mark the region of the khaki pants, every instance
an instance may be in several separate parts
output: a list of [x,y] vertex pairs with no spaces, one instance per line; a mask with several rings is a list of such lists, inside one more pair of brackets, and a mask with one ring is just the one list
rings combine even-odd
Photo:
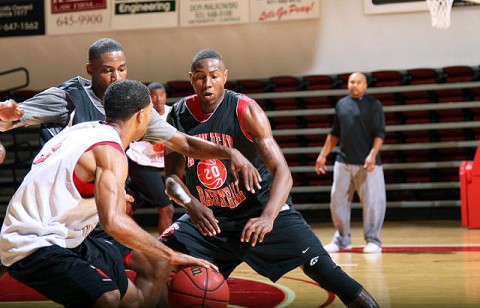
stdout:
[[382,166],[376,165],[372,173],[368,173],[363,167],[363,165],[349,165],[339,162],[335,162],[334,166],[333,175],[334,176],[331,194],[331,212],[332,218],[336,231],[332,241],[342,248],[351,245],[350,226],[352,201],[356,190],[363,208],[363,221],[364,237],[367,243],[371,242],[381,246],[380,233],[384,220],[386,208],[386,196],[384,175]]

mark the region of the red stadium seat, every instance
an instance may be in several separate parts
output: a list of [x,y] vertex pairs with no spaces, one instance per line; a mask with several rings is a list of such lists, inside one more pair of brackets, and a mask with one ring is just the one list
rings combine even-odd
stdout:
[[395,70],[382,70],[380,71],[375,71],[371,73],[371,77],[369,85],[373,87],[374,87],[397,86],[402,85],[405,83],[406,79],[404,75],[400,72]]
[[446,89],[444,90],[436,90],[434,93],[438,102],[458,102],[467,100],[467,96],[468,94],[462,89]]
[[303,99],[305,107],[305,108],[310,109],[316,109],[331,108],[335,106],[335,101],[327,97],[304,97]]
[[388,106],[395,105],[403,103],[402,102],[401,98],[397,95],[392,93],[378,93],[372,95],[372,96],[381,102],[382,106]]
[[271,86],[269,82],[270,81],[266,81],[257,79],[243,79],[241,80],[236,80],[236,84],[238,85],[238,91],[246,94],[251,93],[262,93],[267,92],[270,90]]
[[417,68],[415,69],[408,69],[406,72],[409,84],[415,85],[418,84],[431,84],[439,82],[443,81],[442,80],[441,75],[436,69],[430,68]]
[[308,76],[303,76],[303,79],[305,83],[305,89],[308,90],[321,90],[334,89],[339,87],[341,83],[342,82],[335,77],[330,75],[306,75]]
[[466,82],[476,80],[478,76],[478,74],[472,67],[468,66],[458,65],[460,66],[453,66],[443,67],[442,70],[445,76],[445,81],[448,82]]
[[426,104],[435,102],[435,100],[431,93],[427,91],[415,91],[413,92],[402,92],[400,95],[404,104]]
[[270,85],[272,89],[272,91],[277,92],[299,91],[304,89],[304,85],[301,80],[302,79],[292,76],[275,76],[270,78]]
[[301,106],[301,101],[298,100],[294,98],[279,98],[275,99],[270,99],[271,104],[271,108],[274,110],[292,110],[303,109]]

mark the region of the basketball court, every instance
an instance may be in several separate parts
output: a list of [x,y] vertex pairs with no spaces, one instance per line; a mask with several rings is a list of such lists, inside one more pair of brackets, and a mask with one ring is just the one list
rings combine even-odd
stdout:
[[[382,228],[383,252],[379,254],[365,254],[361,253],[364,243],[361,221],[352,222],[352,250],[331,254],[334,261],[359,282],[371,293],[381,307],[480,307],[480,229],[469,229],[461,226],[460,220],[396,221],[388,221],[388,211],[387,220]],[[230,291],[230,307],[344,307],[343,303],[333,294],[329,293],[308,278],[299,268],[288,273],[275,284],[257,274],[248,265],[243,264],[236,269],[228,280]],[[7,276],[0,281],[0,307],[61,307]],[[462,1],[444,0],[427,0],[432,20],[432,26],[439,29],[447,29],[450,25],[450,9]],[[331,221],[310,224],[324,245],[329,242],[334,231]],[[385,3],[418,2],[420,1],[378,0]],[[480,4],[480,0],[467,0]],[[153,227],[150,231],[155,234]]]
[[[350,275],[362,283],[382,307],[480,307],[480,230],[463,228],[458,220],[442,220],[440,221],[386,221],[382,230],[383,248],[384,252],[380,254],[366,254],[360,253],[363,243],[361,222],[353,222],[352,227],[352,243],[354,247],[352,251],[332,254],[332,258]],[[317,286],[298,269],[287,274],[274,284],[253,272],[248,266],[243,264],[235,270],[228,282],[230,287],[230,307],[344,307],[338,298]],[[23,289],[8,276],[0,282],[0,307],[58,307],[58,305],[41,298],[33,292]],[[323,243],[327,243],[333,234],[331,223],[315,223],[311,225]],[[25,301],[21,300],[22,291]],[[10,301],[15,295],[16,301]]]

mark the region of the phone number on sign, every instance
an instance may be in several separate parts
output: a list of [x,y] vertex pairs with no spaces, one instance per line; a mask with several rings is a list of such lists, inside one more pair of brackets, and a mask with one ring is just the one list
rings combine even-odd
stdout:
[[64,26],[72,26],[76,25],[93,24],[101,24],[103,20],[103,16],[100,14],[87,14],[85,15],[70,15],[66,16],[58,17],[56,21],[57,26],[61,27]]
[[12,22],[1,24],[0,22],[0,31],[6,32],[13,31],[26,31],[39,30],[40,26],[40,23],[36,21],[32,21],[34,22]]

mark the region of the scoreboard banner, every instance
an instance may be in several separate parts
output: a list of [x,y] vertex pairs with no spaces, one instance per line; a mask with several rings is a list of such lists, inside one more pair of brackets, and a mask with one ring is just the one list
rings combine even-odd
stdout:
[[45,35],[45,19],[43,2],[36,0],[10,0],[8,1],[0,1],[0,37],[24,36],[35,35]]
[[106,31],[110,31],[110,22],[111,14],[110,10],[111,2],[107,0],[45,0],[45,9],[47,24],[47,34],[51,35],[81,33],[91,32]]
[[175,27],[178,25],[178,14],[177,1],[173,0],[115,0],[112,10],[111,29],[114,30],[120,30],[139,29],[152,28]]
[[237,24],[256,22],[285,21],[314,18],[319,18],[319,0],[180,0],[11,0],[0,0],[0,37],[34,35],[64,35],[82,33],[104,32],[120,30],[150,29],[172,27],[190,27]]
[[251,22],[264,22],[279,21],[296,20],[318,18],[320,13],[319,6],[319,0],[250,0],[250,16]]
[[232,0],[228,1],[214,0],[180,0],[180,26],[185,27],[200,26],[234,24],[245,23],[249,22],[249,1],[241,0]]

